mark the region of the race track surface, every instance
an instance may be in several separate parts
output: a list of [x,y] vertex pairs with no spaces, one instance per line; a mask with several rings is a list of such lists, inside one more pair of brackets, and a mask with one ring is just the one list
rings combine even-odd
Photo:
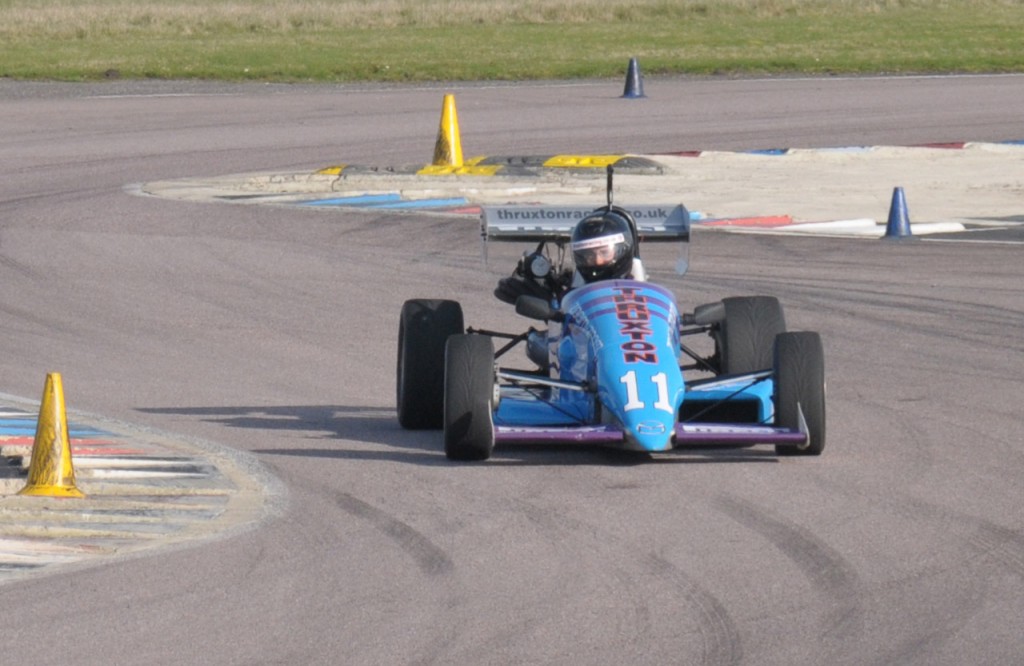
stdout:
[[[161,664],[909,664],[1016,663],[1024,647],[1024,493],[1020,391],[1024,374],[1024,249],[1012,229],[1001,243],[860,240],[695,231],[688,276],[671,274],[672,252],[653,246],[644,253],[648,271],[690,307],[731,295],[768,294],[781,298],[789,327],[822,332],[828,385],[828,445],[820,459],[780,459],[760,448],[641,457],[594,449],[506,447],[485,464],[451,464],[443,457],[439,432],[403,432],[394,417],[396,335],[400,304],[412,297],[457,298],[473,326],[520,331],[527,324],[490,294],[521,248],[502,250],[483,266],[475,217],[200,203],[136,195],[138,183],[262,171],[298,172],[341,162],[387,165],[430,161],[443,92],[457,94],[464,143],[480,154],[638,153],[1020,140],[1024,76],[999,77],[646,81],[646,100],[620,100],[621,82],[412,88],[113,83],[108,85],[0,83],[0,309],[3,324],[0,393],[37,399],[46,372],[62,372],[69,408],[232,450],[259,463],[284,489],[275,511],[244,531],[130,557],[115,556],[0,585],[4,664]],[[1024,214],[1024,166],[1015,162],[1021,207],[1005,221]]]

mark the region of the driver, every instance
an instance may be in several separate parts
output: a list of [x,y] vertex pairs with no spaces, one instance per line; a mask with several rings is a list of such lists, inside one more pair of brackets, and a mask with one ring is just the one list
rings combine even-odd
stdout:
[[576,270],[572,287],[600,280],[622,278],[645,280],[646,276],[636,250],[632,227],[622,214],[614,210],[605,210],[586,217],[577,224],[572,233],[570,245]]
[[521,259],[513,275],[500,279],[494,293],[496,298],[514,305],[520,295],[529,294],[549,300],[561,297],[567,290],[600,280],[622,278],[646,281],[646,274],[638,254],[632,225],[623,213],[615,209],[602,209],[591,214],[579,221],[573,229],[570,239],[570,247],[575,267],[574,271],[556,275],[550,273],[550,262],[543,260],[544,268],[538,272],[534,264],[538,259],[540,250]]
[[[601,280],[629,278],[642,281],[647,278],[637,252],[633,226],[623,213],[609,208],[592,213],[577,223],[570,237],[570,247],[575,268],[570,280],[568,272],[563,276],[549,276],[547,264],[542,272],[545,277],[538,281],[532,264],[538,255],[529,255],[521,260],[513,276],[502,278],[494,292],[499,299],[512,304],[522,295],[529,294],[549,300],[556,296],[560,297],[568,290]],[[548,331],[531,329],[527,338],[527,356],[543,370],[549,369],[549,354]]]

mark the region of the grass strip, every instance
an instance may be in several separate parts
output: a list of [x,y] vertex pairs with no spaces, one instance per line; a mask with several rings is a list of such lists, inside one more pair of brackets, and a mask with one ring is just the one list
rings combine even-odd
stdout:
[[251,0],[0,0],[0,76],[21,79],[88,80],[107,78],[208,79],[236,81],[405,82],[434,81],[559,79],[621,76],[628,58],[639,57],[645,75],[712,75],[1024,72],[1024,0],[571,0]]

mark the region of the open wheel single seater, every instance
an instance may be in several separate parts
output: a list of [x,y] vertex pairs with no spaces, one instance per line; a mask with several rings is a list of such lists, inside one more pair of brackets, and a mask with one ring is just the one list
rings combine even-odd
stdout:
[[[682,312],[671,290],[637,276],[580,283],[566,249],[579,222],[589,216],[617,216],[626,220],[635,250],[642,243],[676,243],[680,249],[677,272],[686,272],[690,231],[690,217],[684,205],[619,207],[612,203],[612,173],[608,172],[607,205],[594,209],[548,206],[484,207],[480,232],[486,242],[530,242],[513,275],[502,280],[495,294],[514,305],[517,313],[544,326],[513,334],[465,327],[461,304],[447,299],[410,299],[402,307],[398,339],[397,374],[397,408],[400,425],[409,429],[442,429],[446,456],[457,461],[489,459],[496,445],[511,443],[579,443],[655,453],[681,448],[773,446],[778,455],[821,455],[825,444],[825,381],[822,343],[818,332],[787,331],[781,304],[772,296],[735,296]],[[709,355],[698,354],[685,342],[694,335],[711,337],[714,351]],[[531,367],[517,369],[507,362],[511,349],[523,347]]]

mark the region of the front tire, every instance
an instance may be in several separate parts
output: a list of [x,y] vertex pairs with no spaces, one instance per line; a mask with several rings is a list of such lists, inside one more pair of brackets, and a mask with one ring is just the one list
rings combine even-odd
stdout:
[[495,357],[491,337],[479,335],[455,335],[448,338],[445,359],[444,386],[444,441],[446,457],[453,460],[484,460],[490,457],[494,446],[493,409],[495,385]]
[[443,385],[445,346],[448,336],[464,333],[464,320],[461,305],[457,301],[437,299],[412,299],[405,302],[401,311],[398,342],[396,385],[397,414],[400,425],[407,429],[440,429],[443,424]]
[[775,423],[779,426],[797,429],[801,427],[801,415],[808,435],[808,444],[804,447],[776,445],[776,452],[780,455],[801,455],[816,456],[821,454],[825,445],[825,386],[823,348],[819,334],[815,332],[790,332],[781,334],[776,339],[774,351],[775,411]]
[[782,307],[777,298],[768,296],[752,296],[748,297],[732,297],[723,299],[725,318],[721,324],[718,336],[721,373],[726,374],[743,374],[771,369],[773,365],[773,352],[776,336],[786,330]]

